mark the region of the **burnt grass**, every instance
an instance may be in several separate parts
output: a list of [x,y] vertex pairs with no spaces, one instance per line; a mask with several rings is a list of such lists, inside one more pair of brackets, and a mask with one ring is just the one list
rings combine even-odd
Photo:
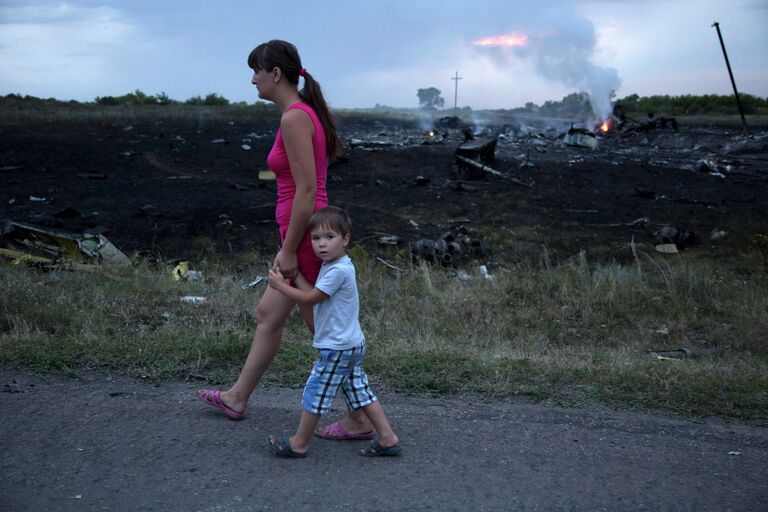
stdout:
[[[353,239],[370,253],[390,261],[407,261],[409,245],[423,238],[434,239],[451,230],[482,240],[493,254],[459,264],[513,265],[524,262],[540,262],[543,254],[557,262],[583,251],[596,260],[632,260],[626,248],[631,241],[650,249],[657,232],[666,225],[694,233],[702,257],[729,258],[748,248],[756,235],[768,233],[768,207],[765,130],[749,140],[737,128],[698,124],[628,134],[616,132],[601,138],[598,150],[567,146],[562,138],[568,122],[511,117],[483,120],[478,136],[501,134],[490,168],[530,185],[526,187],[507,179],[466,172],[455,165],[454,150],[464,139],[463,131],[438,124],[436,137],[428,137],[424,122],[356,111],[337,115],[345,155],[329,168],[328,187],[331,203],[347,209],[353,218]],[[12,115],[0,122],[0,218],[76,232],[99,231],[126,254],[162,259],[241,261],[244,253],[267,259],[277,250],[278,236],[274,222],[275,182],[259,179],[278,124],[274,112],[262,110],[243,115],[189,113],[162,117],[138,115],[133,119],[110,115],[106,106],[103,115]],[[377,239],[385,234],[402,238],[400,247],[378,245]],[[712,241],[713,230],[723,230],[726,236]]]

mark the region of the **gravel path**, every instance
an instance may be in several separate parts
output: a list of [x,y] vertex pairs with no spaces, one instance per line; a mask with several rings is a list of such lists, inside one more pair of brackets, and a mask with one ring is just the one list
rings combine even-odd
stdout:
[[[298,420],[301,389],[261,388],[253,396],[246,419],[237,423],[202,405],[193,395],[197,384],[173,382],[157,384],[94,373],[79,379],[44,378],[17,371],[0,371],[0,437],[3,455],[0,461],[0,511],[135,511],[356,511],[615,510],[768,511],[768,429],[677,420],[631,413],[574,410],[511,402],[484,403],[468,398],[431,399],[384,392],[380,396],[404,447],[401,458],[369,459],[355,455],[365,442],[316,441],[307,460],[277,460],[265,446],[266,435],[290,433]],[[343,415],[343,402],[337,401],[333,418]]]

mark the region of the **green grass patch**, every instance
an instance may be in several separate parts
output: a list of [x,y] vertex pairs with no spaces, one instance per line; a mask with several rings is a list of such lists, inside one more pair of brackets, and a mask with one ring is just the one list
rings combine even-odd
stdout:
[[[716,415],[733,419],[758,422],[768,420],[768,272],[743,273],[764,257],[756,248],[727,263],[713,264],[693,252],[672,256],[639,253],[631,266],[592,264],[583,253],[561,265],[549,261],[492,269],[493,278],[458,279],[454,272],[399,262],[407,271],[401,274],[376,263],[360,248],[354,248],[361,299],[361,320],[368,344],[367,367],[374,381],[410,393],[439,394],[469,393],[488,398],[519,396],[569,406],[604,404],[617,408],[691,416]],[[239,275],[220,265],[207,265],[202,282],[190,283],[172,280],[169,269],[142,266],[93,274],[72,272],[40,273],[33,269],[0,266],[0,365],[70,375],[97,367],[155,379],[197,378],[224,384],[235,379],[247,353],[255,327],[253,311],[263,288],[243,290],[240,275],[257,276],[264,268],[238,268]],[[276,385],[301,386],[315,357],[310,336],[299,315],[295,313],[284,330],[284,343],[263,382]],[[719,348],[719,357],[679,360],[653,360],[647,351],[682,348]],[[203,304],[183,303],[184,295],[206,296]]]

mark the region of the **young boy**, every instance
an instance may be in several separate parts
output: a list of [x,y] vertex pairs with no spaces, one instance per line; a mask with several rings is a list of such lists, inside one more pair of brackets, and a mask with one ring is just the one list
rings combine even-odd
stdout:
[[344,393],[349,406],[353,410],[361,408],[374,426],[380,437],[359,453],[364,456],[397,456],[401,449],[380,403],[368,385],[368,379],[362,367],[365,351],[365,340],[359,324],[359,302],[354,265],[346,253],[350,237],[351,222],[345,211],[335,207],[326,207],[313,214],[308,223],[313,250],[323,263],[314,287],[299,273],[294,281],[295,288],[288,283],[279,271],[269,270],[269,285],[298,304],[313,306],[315,332],[312,345],[319,350],[319,356],[306,383],[302,401],[303,411],[297,432],[288,439],[268,438],[269,445],[279,457],[306,458],[310,441],[321,414],[328,412],[339,386]]

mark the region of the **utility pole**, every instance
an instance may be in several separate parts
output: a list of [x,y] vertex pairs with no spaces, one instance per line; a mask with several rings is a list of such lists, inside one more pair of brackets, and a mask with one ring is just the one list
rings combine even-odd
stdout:
[[726,50],[720,30],[719,22],[714,22],[712,26],[716,28],[718,36],[722,49],[732,85],[734,92],[737,104],[738,109],[740,114],[743,125],[744,131],[748,133],[748,131],[745,118],[737,89],[733,75],[729,61]]
[[458,84],[458,80],[462,79],[464,77],[459,77],[458,72],[459,71],[456,71],[455,76],[451,78],[451,79],[455,81],[455,85],[454,106],[454,116],[458,115],[457,114],[457,96]]

